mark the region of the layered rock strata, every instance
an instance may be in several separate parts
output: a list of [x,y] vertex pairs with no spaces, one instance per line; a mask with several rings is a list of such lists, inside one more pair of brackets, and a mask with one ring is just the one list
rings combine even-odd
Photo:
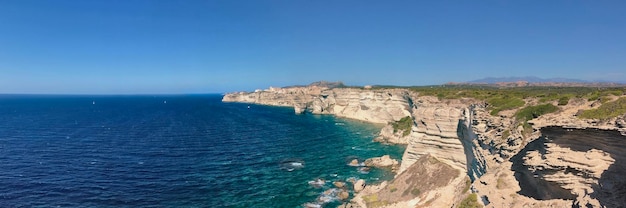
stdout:
[[[564,144],[542,143],[545,148],[541,151],[529,151],[524,149],[538,138],[543,138],[541,128],[551,126],[586,129],[584,128],[615,130],[626,132],[626,115],[611,119],[599,120],[589,120],[576,118],[578,111],[598,107],[598,103],[575,98],[565,106],[559,106],[559,112],[543,115],[530,121],[534,129],[527,129],[513,116],[516,110],[502,111],[497,116],[489,115],[488,104],[471,99],[440,100],[434,97],[423,96],[405,89],[382,89],[336,88],[321,86],[272,88],[251,93],[236,93],[224,95],[223,102],[241,102],[293,107],[296,113],[328,114],[375,123],[389,124],[407,116],[412,118],[413,124],[408,135],[395,131],[391,125],[385,125],[376,141],[403,144],[407,146],[400,165],[400,176],[404,174],[412,174],[412,167],[424,157],[432,158],[462,173],[452,179],[456,185],[467,176],[473,181],[471,190],[480,197],[481,203],[489,207],[561,207],[584,206],[596,207],[600,206],[621,207],[626,203],[619,200],[623,190],[624,183],[616,179],[623,167],[617,164],[624,155],[618,151],[606,151],[607,146],[599,146],[594,150],[576,151]],[[380,185],[369,185],[353,198],[354,204],[345,204],[346,207],[366,206],[362,200],[366,195],[384,190],[393,198],[391,188],[385,189],[386,182]],[[529,187],[541,187],[544,182],[549,183],[554,197],[538,197],[527,193]],[[527,174],[523,177],[540,178],[543,182],[525,183],[519,174]],[[416,197],[410,200],[404,200],[403,205],[417,205],[416,201],[423,200]],[[398,203],[386,203],[386,207],[403,207]],[[450,189],[445,193],[458,196],[457,190]],[[537,100],[526,100],[526,103],[537,103]],[[426,194],[442,194],[441,190]],[[455,198],[453,204],[459,201]]]

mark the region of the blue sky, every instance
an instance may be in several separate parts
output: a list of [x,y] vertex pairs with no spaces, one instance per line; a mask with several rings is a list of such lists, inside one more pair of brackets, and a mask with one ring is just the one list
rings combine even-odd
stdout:
[[428,85],[456,81],[466,81],[489,77],[521,76],[558,77],[592,80],[626,81],[626,1],[379,1],[269,0],[265,1],[239,0],[178,1],[170,0],[75,0],[0,0],[0,93],[51,93],[110,94],[147,93],[214,93],[308,83],[319,80],[342,81],[351,85],[380,84],[405,85]]

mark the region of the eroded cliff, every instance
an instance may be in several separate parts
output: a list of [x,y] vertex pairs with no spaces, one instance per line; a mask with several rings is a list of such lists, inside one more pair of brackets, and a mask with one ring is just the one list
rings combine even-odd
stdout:
[[[375,123],[389,124],[381,130],[378,141],[408,145],[400,163],[399,177],[415,178],[411,174],[422,174],[417,172],[411,172],[411,167],[427,155],[462,173],[449,180],[457,183],[467,176],[473,181],[471,192],[476,193],[486,207],[499,207],[550,206],[569,207],[579,205],[620,207],[625,203],[609,203],[610,199],[619,198],[624,191],[623,182],[609,179],[624,168],[615,166],[616,158],[621,158],[623,153],[605,150],[606,146],[599,146],[587,151],[577,152],[563,144],[541,142],[542,151],[528,150],[529,144],[537,145],[537,140],[545,137],[541,131],[541,127],[552,126],[583,129],[588,128],[615,130],[625,132],[624,116],[605,120],[582,119],[575,117],[581,110],[597,108],[598,102],[576,99],[563,106],[559,106],[557,112],[540,115],[526,123],[516,118],[515,112],[520,108],[501,111],[493,116],[488,102],[470,98],[444,99],[423,95],[407,89],[384,89],[336,88],[321,86],[275,88],[249,93],[235,93],[224,95],[224,102],[241,102],[293,107],[296,113],[328,114]],[[390,123],[408,116],[412,119],[412,124],[407,133],[394,129]],[[540,197],[530,194],[528,190],[546,186],[555,197]],[[368,192],[369,195],[378,191],[395,198],[384,182]],[[364,193],[355,194],[353,207],[377,202],[363,203]],[[444,193],[439,190],[430,194],[444,194],[459,195],[456,188]],[[537,99],[525,99],[525,106],[537,104]],[[390,207],[403,207],[403,203],[384,203]],[[446,204],[459,204],[460,198],[456,197]],[[529,177],[541,178],[540,182],[524,179]],[[417,198],[404,200],[413,204]]]

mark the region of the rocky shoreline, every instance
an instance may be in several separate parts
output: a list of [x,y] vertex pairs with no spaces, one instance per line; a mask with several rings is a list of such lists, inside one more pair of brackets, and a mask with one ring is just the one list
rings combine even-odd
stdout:
[[[553,157],[539,156],[536,150],[529,151],[526,147],[537,139],[549,137],[543,133],[543,129],[553,127],[575,129],[599,129],[626,132],[625,115],[610,119],[598,120],[577,118],[576,114],[582,110],[596,108],[599,102],[574,97],[567,105],[558,106],[558,112],[542,115],[529,121],[533,131],[528,131],[516,121],[512,111],[503,111],[494,116],[489,113],[487,103],[473,98],[445,99],[421,95],[417,92],[405,89],[335,88],[323,84],[262,90],[225,94],[223,102],[239,102],[278,106],[291,106],[296,113],[328,114],[375,123],[386,124],[376,141],[407,145],[406,149],[394,180],[376,185],[367,185],[342,207],[413,207],[417,206],[440,207],[455,207],[471,194],[479,197],[478,203],[488,207],[543,207],[552,206],[563,207],[584,206],[599,207],[606,206],[615,207],[626,206],[622,204],[609,204],[610,199],[618,198],[625,190],[623,181],[611,179],[615,174],[624,172],[623,168],[615,166],[615,161],[623,161],[623,154],[602,146],[587,150],[573,149],[563,144],[542,142],[539,146],[547,146]],[[529,177],[538,177],[545,181],[551,181],[552,187],[564,193],[556,197],[534,197],[522,191],[538,184],[520,182],[519,172],[534,173]],[[395,130],[390,124],[408,116],[413,122],[407,133]],[[536,174],[538,169],[550,169],[554,171]],[[446,183],[429,183],[429,181],[446,181]],[[526,103],[537,102],[529,97]],[[419,183],[409,183],[405,181],[423,181]],[[566,155],[575,155],[567,160]]]

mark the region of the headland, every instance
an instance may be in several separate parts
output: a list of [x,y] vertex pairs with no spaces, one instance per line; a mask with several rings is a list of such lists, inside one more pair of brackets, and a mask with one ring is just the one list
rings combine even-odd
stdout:
[[[353,184],[354,196],[340,207],[580,207],[626,207],[626,179],[618,176],[626,174],[626,169],[623,165],[626,155],[626,88],[620,85],[531,85],[520,83],[491,85],[485,84],[452,84],[436,86],[410,87],[380,86],[348,87],[341,83],[317,82],[307,86],[298,86],[224,94],[223,102],[238,102],[293,107],[296,113],[329,114],[374,123],[384,124],[376,141],[406,145],[406,149],[393,180],[375,184]],[[590,139],[579,139],[581,135]]]

